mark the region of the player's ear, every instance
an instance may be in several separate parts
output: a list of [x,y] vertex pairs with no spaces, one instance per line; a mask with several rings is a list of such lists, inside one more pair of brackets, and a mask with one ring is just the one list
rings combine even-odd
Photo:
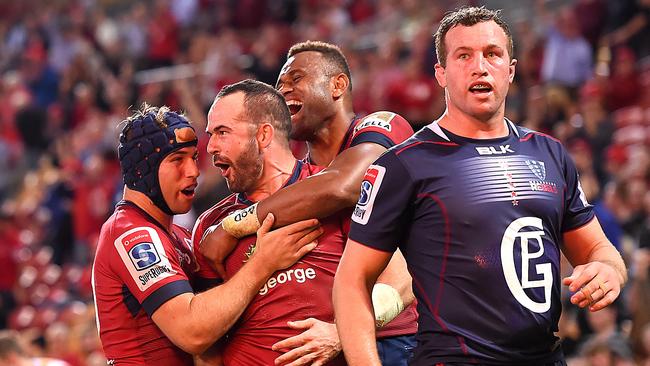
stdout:
[[340,73],[332,78],[332,89],[333,87],[332,94],[333,98],[336,99],[340,98],[346,91],[349,87],[350,83],[350,79],[348,77],[345,73]]
[[447,86],[445,69],[440,63],[436,63],[434,67],[435,71],[435,77],[439,85],[443,88]]
[[265,148],[269,146],[273,138],[275,133],[273,125],[270,123],[264,122],[266,123],[261,123],[257,130],[256,135],[256,139],[261,149]]
[[513,58],[510,63],[509,68],[509,81],[511,84],[514,80],[515,74],[515,67],[517,63],[517,59],[515,59]]

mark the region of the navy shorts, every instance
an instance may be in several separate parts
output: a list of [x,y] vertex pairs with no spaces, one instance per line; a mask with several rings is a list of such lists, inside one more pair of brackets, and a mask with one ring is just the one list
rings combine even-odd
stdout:
[[382,366],[407,366],[409,361],[413,354],[413,350],[417,344],[414,335],[405,335],[403,336],[388,337],[377,340],[377,347]]

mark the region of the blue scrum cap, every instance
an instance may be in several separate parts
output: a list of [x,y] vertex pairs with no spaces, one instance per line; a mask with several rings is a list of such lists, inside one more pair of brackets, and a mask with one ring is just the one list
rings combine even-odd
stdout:
[[143,193],[149,197],[158,208],[170,215],[174,214],[164,200],[160,186],[158,172],[160,164],[165,157],[172,152],[188,146],[196,146],[198,142],[194,129],[185,117],[169,110],[167,107],[145,107],[124,122],[126,123],[120,134],[118,152],[124,184],[129,188]]

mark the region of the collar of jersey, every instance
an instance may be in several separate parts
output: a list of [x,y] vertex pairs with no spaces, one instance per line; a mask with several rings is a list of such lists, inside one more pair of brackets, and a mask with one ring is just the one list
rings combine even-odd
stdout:
[[[294,183],[299,179],[304,163],[300,160],[296,160],[291,176],[285,181],[281,188],[284,188]],[[244,204],[250,206],[256,202],[251,201],[244,192],[240,192],[242,193],[237,193],[236,197],[238,203]]]
[[[508,140],[514,136],[518,136],[518,133],[515,129],[517,128],[509,120],[504,118],[504,122],[508,130],[508,134],[505,136],[495,138],[485,139],[478,139],[461,136],[455,134],[444,128],[435,122],[434,122],[450,141],[458,143],[476,143],[481,144],[500,143],[504,142]],[[430,129],[435,133],[431,127]]]

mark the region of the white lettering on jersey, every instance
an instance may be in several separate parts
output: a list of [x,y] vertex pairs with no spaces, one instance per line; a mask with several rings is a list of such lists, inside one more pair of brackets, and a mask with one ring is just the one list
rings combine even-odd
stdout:
[[[501,245],[501,254],[502,266],[507,285],[515,298],[521,305],[536,313],[543,313],[549,311],[551,304],[551,291],[553,283],[552,267],[551,263],[542,263],[535,266],[537,274],[541,275],[542,279],[538,280],[529,280],[529,270],[530,260],[541,257],[544,252],[544,246],[541,238],[544,234],[542,220],[535,217],[523,217],[512,222],[505,231]],[[533,288],[544,287],[544,302],[539,303],[533,300],[525,293],[525,289]],[[521,261],[521,281],[519,281],[514,260],[515,243],[517,238],[520,238]],[[530,253],[529,241],[536,241],[540,250]],[[533,227],[539,229],[535,231],[519,231],[526,227]]]
[[140,290],[144,292],[152,285],[161,280],[177,273],[172,267],[170,263],[162,242],[157,232],[153,228],[147,227],[139,227],[127,231],[115,240],[114,244],[124,264]]
[[374,127],[383,129],[390,132],[392,129],[391,122],[396,114],[391,112],[381,111],[370,114],[363,118],[361,122],[356,126],[353,131],[353,135],[356,135],[362,129]]
[[511,148],[510,150],[510,145],[501,145],[498,149],[493,146],[485,147],[476,147],[477,152],[481,155],[500,155],[508,153],[514,153],[514,152]]
[[312,280],[316,278],[316,271],[312,268],[303,269],[299,268],[297,269],[290,269],[279,273],[275,276],[269,278],[262,288],[260,289],[259,294],[263,296],[267,294],[270,290],[279,285],[289,282],[294,281],[301,284],[306,282],[306,280]]
[[386,169],[385,167],[377,165],[370,165],[367,170],[362,183],[360,196],[352,215],[352,220],[359,224],[363,225],[367,224],[373,209],[375,199],[380,188]]

